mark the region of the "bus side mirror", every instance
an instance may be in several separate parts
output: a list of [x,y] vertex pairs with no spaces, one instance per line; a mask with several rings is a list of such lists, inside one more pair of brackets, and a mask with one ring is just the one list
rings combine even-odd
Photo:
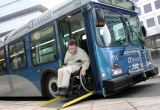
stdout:
[[145,37],[147,33],[146,31],[146,28],[143,26],[141,26],[142,32]]
[[104,15],[102,9],[98,8],[94,8],[93,10],[94,18],[96,26],[97,27],[103,27],[104,25]]

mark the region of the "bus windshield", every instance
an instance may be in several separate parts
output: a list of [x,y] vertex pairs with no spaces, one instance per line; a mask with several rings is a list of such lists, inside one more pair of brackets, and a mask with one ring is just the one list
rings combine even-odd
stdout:
[[103,9],[105,21],[105,25],[102,27],[96,27],[96,38],[98,45],[103,47],[110,46],[119,46],[128,45],[128,38],[126,33],[126,31],[127,33],[126,28],[123,21],[122,22],[122,17],[118,12],[109,10]]
[[143,36],[141,29],[140,22],[139,23],[139,18],[137,16],[133,15],[125,14],[123,13],[124,18],[125,16],[127,27],[128,25],[130,39],[133,46],[134,45],[138,45],[145,44]]
[[[130,40],[133,46],[134,45],[140,45],[145,44],[143,36],[141,29],[141,26],[138,17],[135,15],[130,15],[125,13],[119,14],[118,12],[110,10],[103,9],[104,14],[105,24],[103,27],[96,27],[96,38],[98,45],[102,47],[111,46],[123,46],[128,45],[128,39],[127,32],[126,27],[127,29],[128,28]],[[122,20],[122,15],[124,19],[125,18],[127,26],[124,24],[124,20]]]

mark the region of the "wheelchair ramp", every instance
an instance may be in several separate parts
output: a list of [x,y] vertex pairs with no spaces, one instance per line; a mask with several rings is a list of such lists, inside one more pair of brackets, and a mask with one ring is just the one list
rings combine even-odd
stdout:
[[68,98],[64,97],[65,96],[60,96],[51,100],[41,104],[39,107],[42,108],[48,108],[57,109],[61,109],[68,106],[81,100],[92,95],[96,94],[97,93],[93,91],[93,92],[88,93],[80,97],[79,96],[78,94],[74,94],[72,95]]

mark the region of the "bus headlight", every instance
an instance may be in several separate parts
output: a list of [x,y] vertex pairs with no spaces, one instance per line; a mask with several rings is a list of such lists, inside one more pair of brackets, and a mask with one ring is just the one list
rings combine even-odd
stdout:
[[112,76],[114,76],[122,74],[122,68],[114,68],[116,69],[111,69]]
[[104,74],[103,72],[102,77],[105,77],[105,73]]
[[147,63],[148,67],[149,66],[152,64],[149,60]]

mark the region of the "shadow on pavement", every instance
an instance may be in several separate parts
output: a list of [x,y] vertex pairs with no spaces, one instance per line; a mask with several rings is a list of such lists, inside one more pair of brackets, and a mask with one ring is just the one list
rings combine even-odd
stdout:
[[141,97],[151,97],[160,96],[160,75],[152,79],[146,80],[148,81],[142,82],[140,83],[125,89],[118,93],[111,96],[104,97],[102,96],[95,95],[90,97],[84,100],[92,100],[96,99],[94,100],[101,99],[110,99],[125,98],[134,98],[138,97],[136,98]]
[[46,101],[51,100],[49,98],[45,97],[0,97],[0,100],[3,101]]

